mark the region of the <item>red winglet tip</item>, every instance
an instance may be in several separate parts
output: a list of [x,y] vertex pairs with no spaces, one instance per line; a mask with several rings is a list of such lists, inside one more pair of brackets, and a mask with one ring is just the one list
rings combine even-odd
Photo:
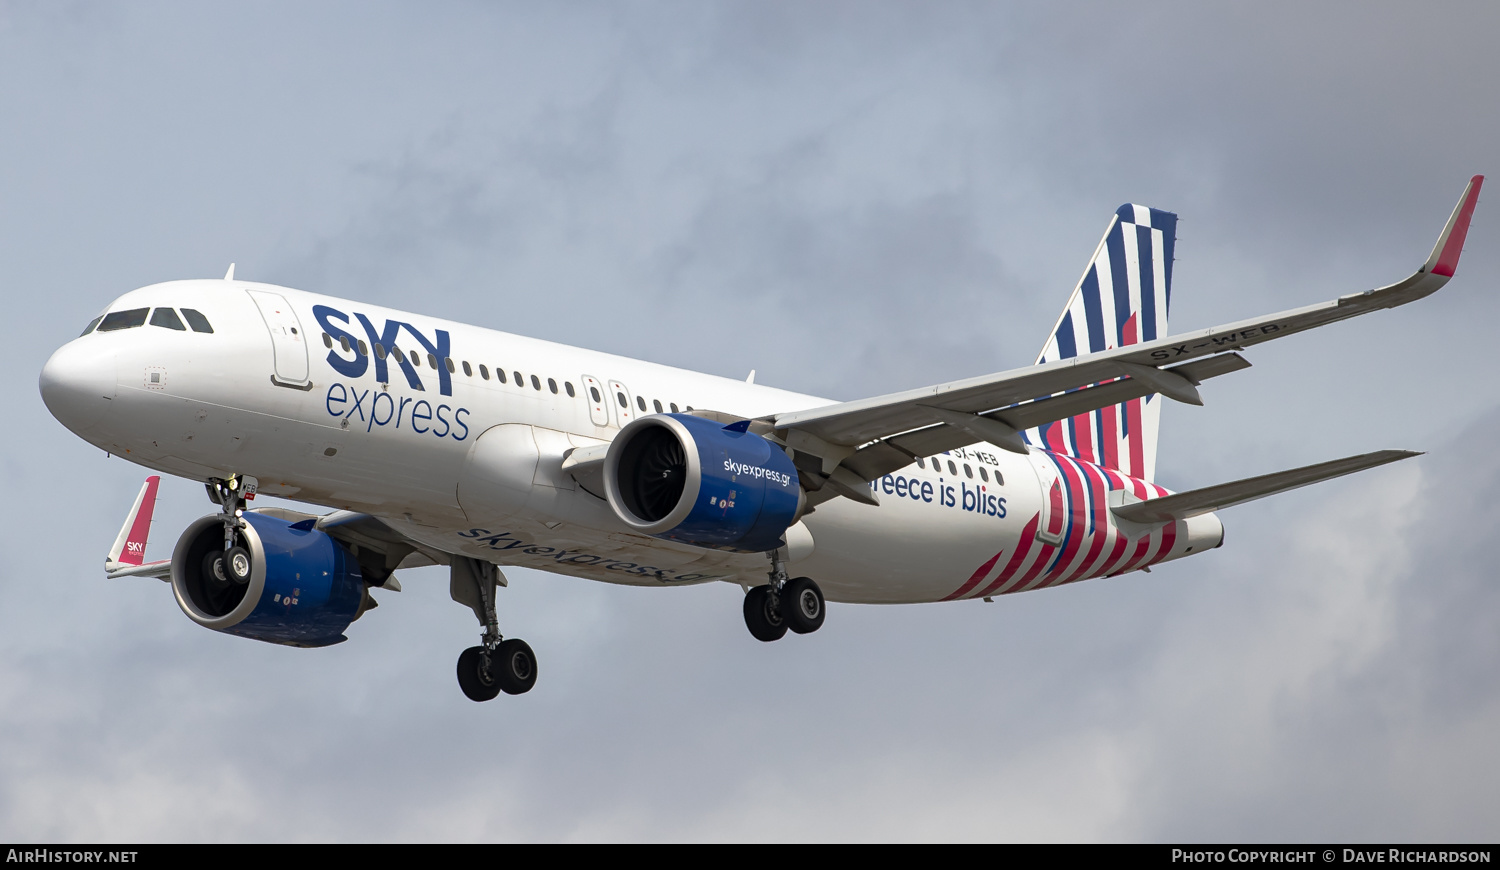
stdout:
[[119,557],[120,564],[137,565],[142,564],[151,524],[160,477],[155,474],[147,478],[147,486],[127,539],[125,549]]
[[1450,277],[1454,275],[1484,178],[1482,175],[1475,175],[1471,179],[1466,195],[1456,210],[1450,230],[1445,241],[1430,270],[1432,274]]

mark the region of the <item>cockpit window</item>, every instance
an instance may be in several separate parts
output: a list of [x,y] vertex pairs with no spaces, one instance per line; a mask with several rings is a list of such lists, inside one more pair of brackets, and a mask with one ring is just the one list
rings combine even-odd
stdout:
[[80,335],[80,337],[88,334],[93,331],[98,324],[103,320],[103,314],[98,317],[94,318]]
[[156,308],[151,315],[150,324],[157,327],[162,327],[182,331],[187,330],[176,312],[170,308]]
[[142,326],[146,322],[148,307],[123,311],[111,312],[104,316],[98,327],[98,332],[112,331]]
[[185,308],[181,310],[183,316],[193,331],[200,333],[213,333],[214,331],[206,317],[196,310]]

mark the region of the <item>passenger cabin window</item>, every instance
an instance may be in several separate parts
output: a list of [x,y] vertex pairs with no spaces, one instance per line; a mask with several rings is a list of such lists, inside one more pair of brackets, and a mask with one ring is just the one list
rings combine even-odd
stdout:
[[490,378],[489,372],[487,366],[483,364],[479,364],[479,369],[482,379],[488,381]]
[[576,396],[575,390],[571,382],[564,382],[564,385],[567,395],[571,398],[577,397]]
[[360,356],[368,356],[369,352],[368,347],[363,340],[358,340],[358,351]]
[[445,366],[450,374],[456,373],[456,367],[454,361],[448,356],[444,361]]
[[952,460],[948,460],[947,464],[950,474],[956,477],[957,473],[958,473],[955,464]]
[[94,318],[80,335],[80,337],[88,334],[94,330],[103,319],[103,314],[101,316]]
[[548,378],[547,383],[551,393],[556,395],[559,391],[556,381],[552,378]]
[[185,327],[175,311],[170,308],[156,308],[151,315],[150,324],[157,327],[167,328],[180,331],[187,331]]
[[672,413],[678,413],[679,409],[676,403],[669,403],[669,406]]
[[332,338],[328,333],[324,332],[322,335],[323,342],[326,348],[332,348]]
[[982,465],[979,469],[980,476],[983,481],[988,482],[989,480],[988,474],[985,468]]
[[637,403],[638,407],[641,412],[646,412],[647,408],[646,403],[643,397],[638,395],[637,398]]
[[525,384],[525,380],[522,374],[518,371],[513,371],[513,374],[515,385],[524,389]]
[[429,364],[432,369],[436,370],[439,368],[439,364],[435,354],[427,353],[427,359]]
[[663,413],[663,408],[662,404],[658,398],[657,400],[653,400],[653,406],[656,413]]
[[498,367],[495,370],[498,381],[503,384],[507,383],[507,376],[505,371]]
[[352,348],[348,336],[340,336],[340,346],[343,351],[347,352]]
[[381,360],[385,359],[387,355],[386,350],[382,344],[377,342],[373,345],[376,358]]
[[538,391],[542,389],[539,377],[533,374],[530,378],[533,388]]
[[920,469],[921,468],[925,470],[926,467],[923,459],[919,457],[915,460]]
[[193,331],[199,333],[212,334],[214,331],[206,317],[198,311],[193,309],[185,308],[180,311]]
[[104,316],[98,327],[98,332],[113,331],[141,326],[145,323],[149,309],[145,308],[134,309],[109,313]]

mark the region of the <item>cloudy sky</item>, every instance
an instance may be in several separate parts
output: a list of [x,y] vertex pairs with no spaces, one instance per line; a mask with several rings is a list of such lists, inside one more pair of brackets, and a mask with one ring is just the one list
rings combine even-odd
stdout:
[[[766,646],[745,633],[737,586],[642,591],[517,570],[500,598],[502,626],[538,649],[541,679],[532,694],[476,706],[458,693],[452,663],[478,630],[437,570],[409,572],[338,648],[295,651],[205,631],[187,620],[155,580],[104,581],[99,565],[144,473],[83,443],[48,416],[35,388],[42,363],[118,293],[161,280],[236,274],[702,370],[846,400],[1030,363],[1117,205],[1132,200],[1181,214],[1172,326],[1186,331],[1396,281],[1421,263],[1470,175],[1497,171],[1500,15],[1491,4],[1243,4],[739,3],[113,4],[0,0],[0,294],[10,315],[0,465],[0,840],[1490,840],[1500,835],[1500,583],[1494,564],[1500,397],[1492,335],[1500,312],[1500,204],[1482,201],[1457,278],[1436,298],[1251,350],[1252,369],[1205,385],[1206,407],[1164,411],[1159,482],[1181,489],[1385,447],[1427,450],[1422,458],[1225,512],[1226,547],[1152,572],[978,603],[901,607],[835,606],[818,635]],[[210,508],[196,483],[164,481],[151,555],[164,558],[181,527]]]

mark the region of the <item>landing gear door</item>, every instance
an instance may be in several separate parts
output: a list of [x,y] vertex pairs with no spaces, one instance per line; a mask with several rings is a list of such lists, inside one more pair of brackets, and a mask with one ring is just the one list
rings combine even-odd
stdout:
[[620,382],[612,380],[609,383],[609,393],[618,424],[622,428],[636,417],[632,403],[632,397],[628,389]]
[[591,422],[597,427],[609,427],[608,401],[609,397],[603,383],[593,376],[583,375],[581,379],[585,393],[585,397],[589,403]]
[[258,290],[246,289],[249,295],[257,306],[271,336],[274,352],[274,380],[282,385],[301,386],[308,383],[309,366],[307,348],[299,320],[291,307],[281,294]]

